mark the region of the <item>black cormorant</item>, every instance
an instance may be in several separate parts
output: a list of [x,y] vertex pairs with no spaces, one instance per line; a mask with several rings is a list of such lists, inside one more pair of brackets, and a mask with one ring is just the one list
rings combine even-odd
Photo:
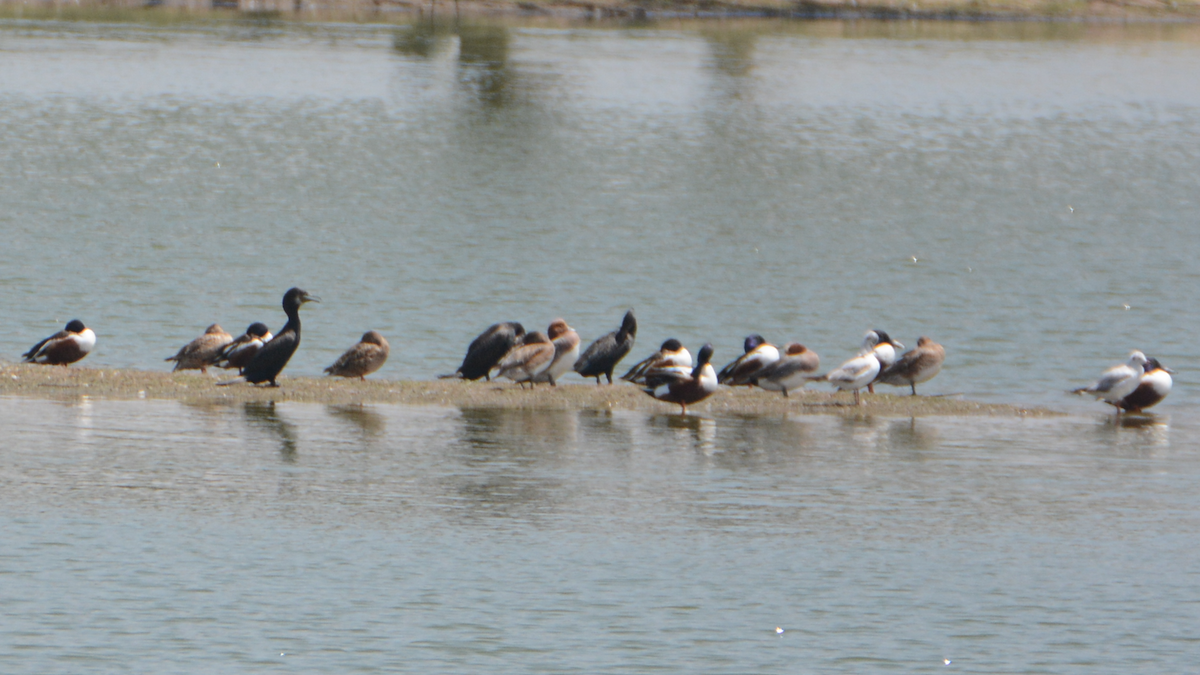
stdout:
[[521,344],[527,332],[519,322],[502,322],[491,326],[472,341],[460,367],[454,374],[439,376],[443,378],[459,378],[473,381],[484,377],[490,382],[490,372],[509,351]]
[[299,346],[301,338],[301,324],[298,311],[303,303],[320,300],[301,289],[293,287],[287,291],[283,299],[282,306],[288,318],[287,323],[273,339],[266,343],[243,369],[242,373],[246,381],[253,384],[269,383],[273,387],[278,386],[276,379]]
[[616,366],[633,348],[637,330],[637,324],[632,308],[625,315],[620,329],[609,333],[599,338],[589,346],[574,364],[574,370],[584,377],[595,377],[598,385],[600,384],[600,376],[605,374],[610,385],[613,380],[613,372]]

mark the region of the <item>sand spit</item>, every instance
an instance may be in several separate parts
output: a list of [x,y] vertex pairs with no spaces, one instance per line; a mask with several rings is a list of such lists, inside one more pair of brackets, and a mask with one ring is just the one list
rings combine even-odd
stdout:
[[[678,407],[653,400],[635,386],[622,383],[614,386],[577,383],[526,390],[507,382],[466,382],[453,380],[405,381],[374,379],[363,381],[334,378],[282,377],[279,388],[256,387],[242,383],[219,388],[216,383],[229,377],[149,371],[2,364],[0,368],[0,395],[59,400],[87,398],[112,400],[165,399],[193,402],[234,403],[260,401],[293,401],[336,405],[372,403],[480,408],[567,410],[638,410],[667,413],[678,412]],[[956,396],[934,397],[887,394],[866,395],[862,408],[853,407],[851,394],[832,395],[825,391],[807,390],[785,398],[778,394],[759,390],[723,388],[709,400],[689,408],[689,412],[706,415],[770,415],[786,413],[810,414],[912,416],[1055,416],[1061,413],[1045,409],[973,402]]]
[[230,20],[392,23],[417,17],[508,18],[557,21],[648,21],[685,19],[716,20],[744,18],[827,20],[932,20],[936,21],[1005,20],[1192,21],[1200,20],[1200,0],[458,0],[191,0],[0,0],[0,17],[11,18],[169,23],[178,20]]

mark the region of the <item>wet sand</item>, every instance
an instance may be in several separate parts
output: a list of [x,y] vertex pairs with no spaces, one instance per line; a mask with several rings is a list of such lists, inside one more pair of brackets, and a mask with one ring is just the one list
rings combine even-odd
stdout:
[[[669,413],[680,411],[678,406],[654,400],[637,387],[623,382],[614,385],[572,382],[553,387],[541,385],[531,391],[506,381],[468,382],[458,380],[402,381],[371,378],[364,381],[335,378],[282,377],[278,388],[254,386],[241,382],[220,388],[217,383],[235,377],[228,373],[202,375],[196,372],[181,373],[0,364],[0,396],[16,396],[67,401],[84,397],[119,400],[142,399],[169,399],[196,402],[294,401],[327,404],[374,403],[479,408],[567,410],[638,410]],[[810,389],[787,396],[755,389],[724,387],[711,398],[689,408],[689,413],[729,415],[769,415],[787,413],[853,415],[865,413],[890,416],[1053,416],[1062,414],[1048,409],[972,402],[959,396],[913,396],[888,393],[864,394],[864,405],[855,408],[852,394]]]
[[315,21],[346,21],[376,23],[407,22],[414,16],[505,17],[559,21],[599,20],[716,19],[750,17],[812,19],[946,20],[950,21],[1012,19],[1019,20],[1200,21],[1200,0],[715,0],[387,0],[217,0],[78,0],[68,3],[50,1],[30,3],[0,0],[0,18],[55,19],[161,23],[195,18]]

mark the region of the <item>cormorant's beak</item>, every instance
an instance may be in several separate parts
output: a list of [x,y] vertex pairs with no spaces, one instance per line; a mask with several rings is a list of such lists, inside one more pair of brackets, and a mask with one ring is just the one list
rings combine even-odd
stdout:
[[302,303],[313,302],[321,302],[319,297],[306,294],[302,298]]

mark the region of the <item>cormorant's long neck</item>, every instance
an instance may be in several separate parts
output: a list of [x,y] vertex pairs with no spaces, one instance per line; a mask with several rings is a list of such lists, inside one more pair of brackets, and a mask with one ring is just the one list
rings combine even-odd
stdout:
[[299,306],[285,306],[284,310],[288,318],[287,322],[280,332],[283,333],[290,331],[295,334],[297,343],[299,342],[301,330],[301,323],[299,315]]

